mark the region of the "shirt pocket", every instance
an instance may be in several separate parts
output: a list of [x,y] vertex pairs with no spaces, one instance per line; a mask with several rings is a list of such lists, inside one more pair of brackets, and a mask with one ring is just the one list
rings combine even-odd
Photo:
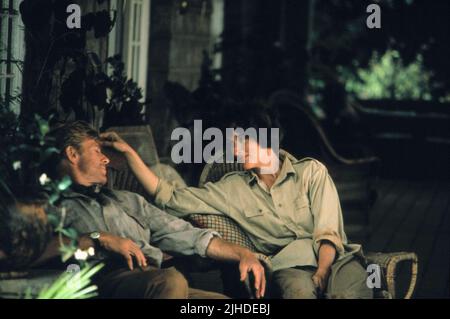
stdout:
[[295,220],[298,222],[304,223],[310,221],[312,222],[312,216],[310,210],[310,205],[309,200],[306,194],[301,194],[295,198],[294,203],[295,213],[294,211],[295,216]]
[[132,212],[134,211],[127,207],[123,207],[123,210],[126,215],[127,215],[136,222],[138,226],[144,230],[147,230],[148,228],[143,217],[136,215],[138,214],[136,214]]
[[149,228],[146,225],[143,219],[136,216],[132,214],[128,214],[128,216],[136,222],[136,230],[135,235],[139,235],[139,237],[145,239],[145,241],[149,241],[151,237],[151,232]]
[[254,207],[248,206],[250,207],[244,207],[244,213],[247,218],[256,219],[254,218],[262,217],[264,214],[264,209],[258,207]]

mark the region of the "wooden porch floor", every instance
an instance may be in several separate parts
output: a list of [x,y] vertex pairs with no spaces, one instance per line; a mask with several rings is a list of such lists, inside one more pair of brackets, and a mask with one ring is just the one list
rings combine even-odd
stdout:
[[[424,181],[380,180],[377,187],[379,196],[377,201],[370,212],[370,222],[371,236],[365,246],[365,250],[386,252],[405,251],[413,251],[417,253],[419,260],[419,273],[414,298],[450,298],[450,182],[440,181]],[[399,286],[406,286],[406,276],[399,276]]]

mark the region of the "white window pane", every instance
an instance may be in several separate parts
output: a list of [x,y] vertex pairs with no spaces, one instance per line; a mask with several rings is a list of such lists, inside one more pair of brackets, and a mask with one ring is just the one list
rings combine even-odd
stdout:
[[139,77],[139,66],[140,48],[137,46],[133,46],[133,74],[132,76],[134,81],[138,81]]
[[141,31],[142,17],[141,19],[142,13],[142,4],[138,4],[137,6],[137,10],[136,25],[137,32],[136,36],[135,41],[140,42],[141,38]]
[[131,23],[133,24],[132,41],[136,41],[137,37],[137,33],[139,28],[138,19],[138,5],[139,4],[135,3],[133,5],[133,20]]
[[151,0],[128,0],[125,8],[124,17],[124,27],[121,32],[124,38],[124,41],[122,45],[123,55],[128,77],[133,79],[143,91],[143,95],[145,96],[147,78],[148,52],[148,37],[150,25],[149,21],[150,17]]

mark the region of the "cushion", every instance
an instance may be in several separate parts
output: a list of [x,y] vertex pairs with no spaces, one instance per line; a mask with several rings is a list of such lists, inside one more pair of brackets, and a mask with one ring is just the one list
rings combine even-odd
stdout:
[[197,227],[202,228],[206,228],[215,230],[221,234],[224,240],[247,248],[255,252],[258,250],[256,248],[249,238],[244,232],[241,227],[236,224],[232,219],[226,216],[214,215],[193,214],[189,216],[190,221]]

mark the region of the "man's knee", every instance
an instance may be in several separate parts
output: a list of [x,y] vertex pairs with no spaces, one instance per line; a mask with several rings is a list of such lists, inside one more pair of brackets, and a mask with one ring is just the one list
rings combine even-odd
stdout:
[[373,298],[373,291],[367,285],[367,274],[365,270],[359,262],[355,260],[353,260],[341,268],[335,275],[335,277],[331,284],[328,288],[327,297],[331,299],[369,299]]
[[316,290],[314,287],[307,285],[309,286],[302,286],[301,284],[293,283],[294,284],[287,285],[284,287],[281,293],[281,297],[284,299],[317,299],[317,295]]
[[149,275],[147,284],[147,288],[146,295],[149,297],[159,299],[187,299],[189,292],[188,282],[184,276],[174,268],[168,268],[159,270],[157,275]]
[[184,275],[174,268],[169,268],[165,269],[161,269],[161,275],[164,280],[166,285],[167,285],[184,288],[184,287],[188,288],[188,283]]
[[316,299],[317,295],[315,287],[312,280],[312,273],[303,270],[290,268],[278,271],[274,273],[272,278],[273,292],[274,297],[286,299]]
[[341,288],[331,290],[327,295],[327,299],[373,299],[373,293],[372,289],[368,288],[365,282],[354,282],[353,285],[345,287],[339,287]]

